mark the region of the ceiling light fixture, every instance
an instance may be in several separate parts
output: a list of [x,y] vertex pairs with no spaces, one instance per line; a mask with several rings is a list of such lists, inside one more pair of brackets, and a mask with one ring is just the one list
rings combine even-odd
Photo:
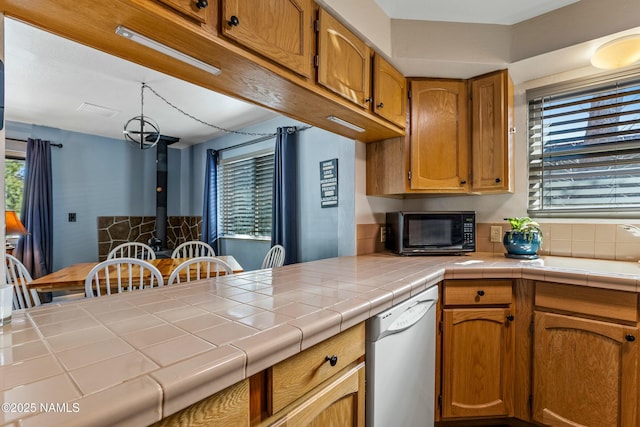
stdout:
[[220,69],[212,65],[208,64],[160,43],[123,26],[119,26],[115,30],[116,34],[131,40],[145,46],[183,62],[215,75],[219,75],[222,71]]
[[591,64],[597,68],[606,69],[614,69],[629,66],[640,61],[640,35],[636,34],[616,39],[608,42],[599,47],[591,58]]
[[356,131],[359,132],[363,132],[366,130],[365,129],[335,116],[331,115],[326,117],[328,118],[327,119],[335,123],[337,123],[343,126]]
[[160,139],[160,130],[158,124],[150,118],[144,116],[144,90],[146,85],[143,81],[141,89],[141,114],[130,119],[124,125],[123,133],[126,141],[128,141],[142,150],[154,147]]

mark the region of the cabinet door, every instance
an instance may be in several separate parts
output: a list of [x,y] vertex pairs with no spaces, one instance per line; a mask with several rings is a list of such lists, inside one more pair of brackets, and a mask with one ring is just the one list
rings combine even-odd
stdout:
[[404,128],[406,125],[406,113],[407,93],[406,78],[380,55],[374,54],[373,80],[374,95],[373,104],[373,111],[380,116]]
[[463,193],[468,191],[468,183],[469,163],[468,158],[469,146],[468,131],[467,86],[465,81],[441,80],[417,80],[411,82],[411,189],[423,190],[427,189],[450,193]]
[[325,386],[307,396],[304,401],[273,423],[269,423],[270,426],[306,426],[310,427],[343,426],[364,427],[365,411],[365,372],[364,362],[333,379]]
[[471,79],[471,102],[472,108],[471,123],[472,171],[472,191],[485,193],[513,191],[513,186],[511,158],[512,154],[512,134],[510,130],[513,126],[513,85],[506,70]]
[[367,45],[327,12],[320,8],[319,17],[318,54],[318,83],[349,100],[363,107],[367,107],[371,99],[371,50]]
[[534,350],[534,396],[533,415],[534,421],[555,426],[637,426],[637,361],[638,355],[637,342],[628,340],[637,338],[638,328],[555,314],[535,312]]
[[444,314],[442,394],[442,417],[458,417],[511,416],[513,411],[513,385],[514,355],[513,324],[507,318],[511,311],[506,308],[490,308],[486,309],[445,309]]
[[242,0],[222,0],[222,19],[221,28],[224,35],[291,70],[307,77],[311,77],[313,37],[314,5],[313,0],[262,0],[258,1]]

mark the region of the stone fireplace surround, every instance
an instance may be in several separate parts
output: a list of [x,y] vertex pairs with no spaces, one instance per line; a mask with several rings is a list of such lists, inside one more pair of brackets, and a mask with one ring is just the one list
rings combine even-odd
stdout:
[[[150,216],[101,216],[97,218],[98,248],[99,261],[105,260],[110,251],[117,246],[127,242],[139,242],[147,244],[150,238],[155,237],[156,217]],[[201,236],[202,216],[169,216],[167,220],[167,249],[173,249],[183,242],[194,240],[200,240]]]

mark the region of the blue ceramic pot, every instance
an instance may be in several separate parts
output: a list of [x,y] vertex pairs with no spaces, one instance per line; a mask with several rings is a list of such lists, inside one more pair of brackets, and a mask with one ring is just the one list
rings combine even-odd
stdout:
[[509,254],[518,255],[535,255],[540,247],[541,244],[539,232],[526,232],[526,233],[511,231],[506,231],[503,240],[503,244]]

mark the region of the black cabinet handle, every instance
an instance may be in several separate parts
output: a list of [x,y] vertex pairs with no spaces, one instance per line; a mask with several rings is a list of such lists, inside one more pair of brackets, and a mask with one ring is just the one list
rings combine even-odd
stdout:
[[382,102],[376,105],[378,106],[375,107],[380,108],[384,108],[384,104]]
[[625,337],[625,338],[628,342],[632,342],[635,341],[635,336],[631,334],[627,334]]
[[370,103],[374,100],[370,97],[367,98],[363,101],[366,103]]
[[496,183],[500,183],[501,181],[501,179],[500,178],[496,178],[495,181]]
[[240,22],[239,21],[238,17],[234,15],[235,16],[231,16],[228,22],[228,25],[231,27],[238,26]]
[[478,290],[477,293],[477,295],[481,297],[485,295],[485,291],[483,290]]
[[506,318],[508,321],[512,321],[514,320],[514,316],[510,314],[511,315],[507,315]]
[[199,9],[203,9],[207,7],[208,5],[208,0],[198,0],[196,3],[196,7]]
[[326,356],[325,361],[327,361],[329,362],[331,366],[335,366],[337,364],[338,360],[337,354],[332,356]]
[[462,185],[464,185],[468,182],[466,180],[462,180],[460,183]]

